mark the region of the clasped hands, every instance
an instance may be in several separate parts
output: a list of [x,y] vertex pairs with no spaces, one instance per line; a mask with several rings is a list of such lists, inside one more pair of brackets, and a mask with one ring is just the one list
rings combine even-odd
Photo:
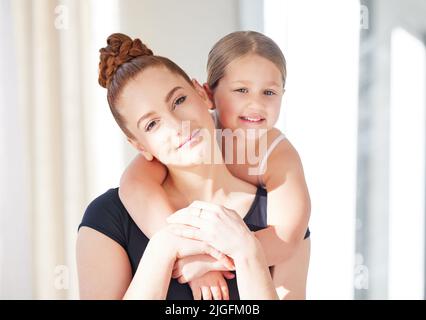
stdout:
[[229,290],[225,279],[231,279],[236,276],[230,271],[235,270],[235,261],[243,257],[251,248],[256,239],[240,216],[233,210],[221,206],[195,200],[190,206],[177,211],[168,218],[167,232],[174,235],[173,240],[176,251],[176,259],[172,275],[176,279],[181,283],[189,283],[195,300],[229,300]]

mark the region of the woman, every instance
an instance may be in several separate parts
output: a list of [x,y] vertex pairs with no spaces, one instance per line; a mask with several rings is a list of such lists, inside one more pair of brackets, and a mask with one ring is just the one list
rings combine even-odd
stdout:
[[[164,227],[149,242],[145,235],[138,229],[120,202],[117,190],[111,190],[95,200],[87,209],[78,236],[77,253],[81,298],[147,298],[192,299],[190,288],[173,280],[169,285],[174,260],[185,255],[208,253],[218,258],[219,251],[233,259],[238,277],[238,291],[242,299],[273,299],[277,296],[262,249],[257,239],[246,228],[244,222],[253,224],[252,231],[266,226],[265,218],[266,195],[261,190],[231,175],[223,162],[215,158],[215,164],[204,164],[213,155],[220,153],[214,138],[214,125],[208,110],[212,105],[203,89],[193,84],[185,73],[170,60],[156,56],[137,39],[133,41],[123,35],[112,35],[108,40],[108,47],[101,51],[100,84],[108,88],[108,99],[111,110],[117,122],[127,136],[130,143],[147,157],[155,157],[166,165],[169,173],[162,184],[175,208],[186,208],[195,200],[206,201],[213,204],[201,211],[190,208],[175,215],[171,221],[176,223]],[[234,279],[228,281],[230,298],[238,298]]]

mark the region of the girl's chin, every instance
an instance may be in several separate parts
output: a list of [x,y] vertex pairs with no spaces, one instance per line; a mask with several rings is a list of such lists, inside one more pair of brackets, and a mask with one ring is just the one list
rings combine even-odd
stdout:
[[259,125],[253,126],[252,125],[233,127],[235,128],[222,129],[222,135],[227,136],[225,135],[231,134],[237,136],[242,136],[249,139],[251,138],[258,137],[263,134],[269,129],[265,121],[263,125]]

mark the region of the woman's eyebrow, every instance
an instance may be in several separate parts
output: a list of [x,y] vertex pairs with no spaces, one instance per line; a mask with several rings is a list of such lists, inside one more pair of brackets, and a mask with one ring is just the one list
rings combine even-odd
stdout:
[[151,111],[147,113],[141,117],[139,119],[137,122],[137,128],[139,128],[140,123],[147,118],[152,117],[150,116],[155,115],[155,112],[153,111]]
[[182,89],[182,87],[178,86],[174,87],[166,96],[165,101],[167,104],[171,98],[176,91],[180,89]]
[[[165,98],[165,102],[168,103],[171,98],[176,91],[183,88],[179,86],[177,86],[175,87],[169,91]],[[140,123],[147,118],[148,118],[155,114],[155,112],[154,111],[150,111],[141,117],[139,119],[137,122],[137,128],[139,128]]]

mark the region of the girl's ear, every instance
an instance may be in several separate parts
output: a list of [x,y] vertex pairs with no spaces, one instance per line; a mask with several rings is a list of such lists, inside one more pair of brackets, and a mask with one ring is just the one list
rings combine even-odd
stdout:
[[208,109],[214,109],[212,98],[209,94],[205,89],[205,87],[200,85],[196,79],[192,79],[192,84],[193,82],[194,87],[197,92],[206,103],[207,103]]
[[154,157],[153,156],[153,155],[145,150],[144,149],[142,145],[137,141],[129,138],[127,138],[128,142],[144,156],[147,161],[152,161]]

